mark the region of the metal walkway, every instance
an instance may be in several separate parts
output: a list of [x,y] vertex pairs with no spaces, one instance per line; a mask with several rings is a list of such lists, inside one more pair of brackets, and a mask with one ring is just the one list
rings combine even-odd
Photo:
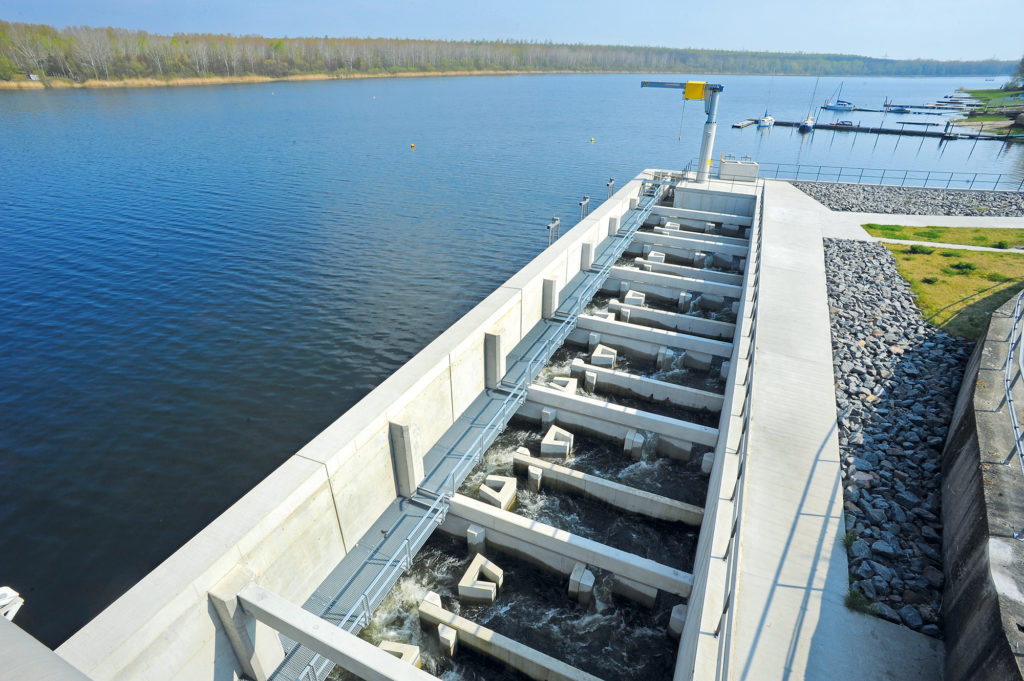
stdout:
[[[643,185],[636,210],[629,211],[617,234],[596,256],[592,269],[577,274],[562,291],[560,304],[553,318],[540,320],[508,355],[508,369],[498,390],[484,390],[424,456],[425,477],[413,498],[398,497],[303,605],[304,609],[355,634],[369,622],[373,612],[412,563],[412,559],[447,514],[449,500],[525,400],[529,386],[576,325],[578,315],[603,283],[630,241],[662,196],[667,183],[655,181]],[[324,681],[336,665],[329,660],[282,636],[286,656],[270,681]]]

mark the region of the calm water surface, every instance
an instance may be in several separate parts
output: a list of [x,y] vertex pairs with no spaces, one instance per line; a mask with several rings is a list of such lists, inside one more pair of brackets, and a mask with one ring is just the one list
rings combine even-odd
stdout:
[[[603,198],[609,176],[621,184],[645,167],[677,168],[696,155],[703,116],[699,102],[682,109],[677,91],[639,89],[640,75],[574,76],[555,75],[300,83],[106,91],[0,93],[0,455],[4,485],[0,500],[0,580],[27,598],[17,623],[54,646],[90,619],[543,248],[546,223],[555,212],[571,225],[583,193]],[[1024,174],[1024,145],[949,143],[822,133],[803,138],[785,129],[733,131],[728,124],[770,110],[778,119],[800,119],[812,100],[814,78],[725,77],[717,150],[752,155],[761,161]],[[878,109],[885,95],[914,103],[934,100],[962,85],[985,86],[982,79],[847,79],[843,98]],[[830,95],[840,81],[822,79],[814,103]]]

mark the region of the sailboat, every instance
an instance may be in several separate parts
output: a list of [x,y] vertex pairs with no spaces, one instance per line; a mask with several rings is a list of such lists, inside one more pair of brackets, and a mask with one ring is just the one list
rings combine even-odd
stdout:
[[769,128],[773,126],[775,122],[775,118],[769,115],[766,108],[764,115],[758,120],[757,127],[760,128]]
[[[814,117],[812,114],[812,109],[809,109],[806,119],[799,125],[798,130],[801,133],[808,133],[814,131],[815,121]],[[813,90],[809,107],[812,107],[816,96],[816,92],[818,84],[820,81],[820,76],[816,81],[814,91]]]
[[854,111],[855,107],[851,102],[840,99],[840,97],[843,84],[842,82],[834,95],[835,101],[830,98],[826,100],[822,108],[827,110],[842,111]]

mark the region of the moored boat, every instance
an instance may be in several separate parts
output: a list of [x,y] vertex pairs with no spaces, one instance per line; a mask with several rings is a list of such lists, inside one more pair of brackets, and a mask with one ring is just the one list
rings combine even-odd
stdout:
[[815,126],[815,120],[813,116],[809,114],[806,118],[800,125],[797,130],[802,133],[807,133],[812,132]]
[[775,121],[774,117],[770,116],[766,109],[764,115],[758,120],[757,127],[760,128],[768,128],[773,127]]

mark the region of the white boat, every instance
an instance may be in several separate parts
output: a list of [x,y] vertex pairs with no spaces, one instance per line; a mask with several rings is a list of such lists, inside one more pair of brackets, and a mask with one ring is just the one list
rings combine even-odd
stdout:
[[775,119],[771,116],[770,116],[766,110],[764,115],[758,120],[757,127],[760,128],[770,128],[774,125]]
[[812,132],[815,126],[815,120],[813,116],[809,114],[806,118],[800,125],[797,130],[802,133],[807,133]]

